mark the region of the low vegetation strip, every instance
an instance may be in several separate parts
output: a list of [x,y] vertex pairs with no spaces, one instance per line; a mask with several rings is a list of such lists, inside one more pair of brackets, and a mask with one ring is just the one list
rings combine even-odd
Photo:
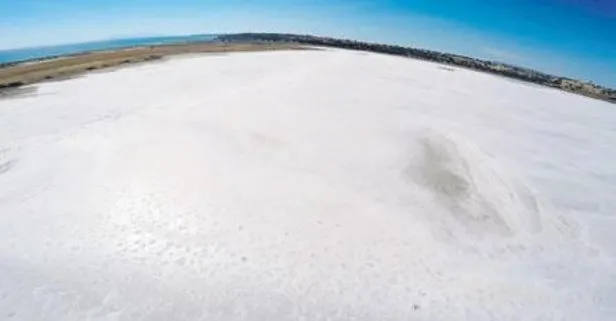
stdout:
[[65,56],[43,58],[0,66],[0,93],[4,90],[11,90],[26,85],[34,84],[43,81],[63,79],[80,75],[86,72],[96,70],[143,62],[158,60],[171,55],[199,53],[216,53],[250,51],[281,50],[295,50],[304,48],[296,44],[274,43],[194,43],[190,44],[151,46],[105,51],[89,52]]

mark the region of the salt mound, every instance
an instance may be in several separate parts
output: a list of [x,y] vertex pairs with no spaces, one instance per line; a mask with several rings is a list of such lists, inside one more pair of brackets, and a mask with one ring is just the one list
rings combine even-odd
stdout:
[[419,136],[417,144],[418,155],[414,155],[408,170],[408,174],[412,181],[426,188],[445,210],[433,214],[441,216],[432,218],[445,225],[452,235],[463,233],[468,236],[481,238],[487,236],[509,237],[522,233],[535,233],[541,230],[541,219],[537,201],[528,190],[505,175],[507,171],[498,168],[493,160],[468,143],[461,143],[454,138],[431,133],[432,134]]

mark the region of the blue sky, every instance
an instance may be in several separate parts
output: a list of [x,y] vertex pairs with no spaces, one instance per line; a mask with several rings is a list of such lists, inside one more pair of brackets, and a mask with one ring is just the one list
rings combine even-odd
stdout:
[[380,0],[338,0],[287,1],[275,0],[231,0],[227,1],[191,0],[0,0],[0,49],[67,43],[135,36],[257,31],[308,33],[416,46],[518,64],[561,75],[593,81],[616,88],[616,0]]

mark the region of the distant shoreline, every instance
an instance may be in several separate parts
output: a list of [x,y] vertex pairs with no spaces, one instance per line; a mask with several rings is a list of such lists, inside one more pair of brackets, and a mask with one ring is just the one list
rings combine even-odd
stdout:
[[129,46],[117,49],[98,50],[50,56],[0,64],[0,97],[5,96],[21,87],[45,81],[63,79],[76,76],[90,71],[161,59],[167,56],[186,53],[201,53],[245,51],[304,49],[311,47],[329,47],[388,54],[424,60],[494,74],[521,81],[557,89],[609,102],[616,103],[616,90],[591,83],[544,73],[526,68],[447,53],[400,46],[371,43],[342,39],[304,35],[268,33],[244,33],[214,36],[208,41],[201,39],[187,40],[177,44],[143,45]]
[[159,45],[174,45],[194,43],[204,43],[215,39],[217,35],[202,34],[198,35],[170,36],[121,38],[84,42],[45,46],[19,48],[0,50],[0,66],[18,63],[26,61],[31,61],[53,57],[66,56],[82,53],[86,53],[98,51],[116,50],[125,49],[133,47],[141,47]]

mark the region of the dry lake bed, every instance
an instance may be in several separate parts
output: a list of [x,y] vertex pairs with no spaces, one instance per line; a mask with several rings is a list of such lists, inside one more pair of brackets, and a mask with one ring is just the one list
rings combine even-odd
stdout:
[[183,57],[39,85],[35,93],[0,100],[0,320],[613,320],[616,309],[616,108],[608,103],[467,70],[398,57],[338,50],[310,50],[238,53]]

